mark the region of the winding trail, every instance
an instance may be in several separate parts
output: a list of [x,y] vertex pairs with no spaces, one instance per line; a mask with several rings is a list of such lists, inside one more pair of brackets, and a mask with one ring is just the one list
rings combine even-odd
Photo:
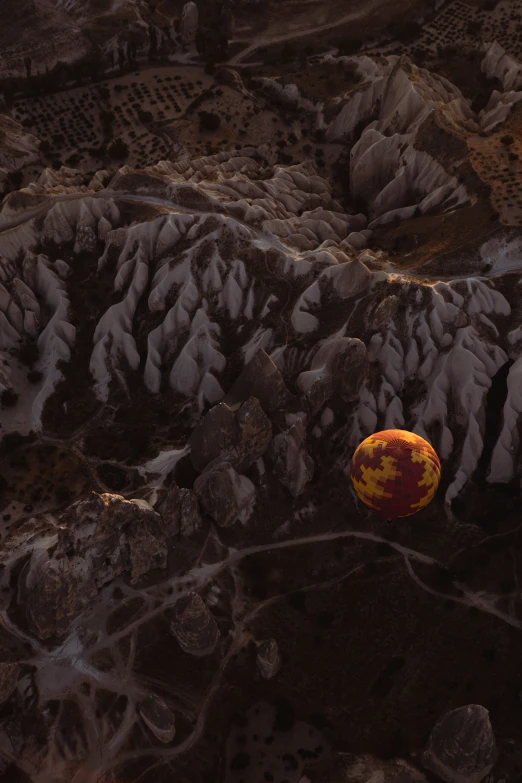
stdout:
[[376,10],[381,6],[386,7],[388,4],[387,0],[370,0],[370,2],[363,4],[360,10],[354,11],[322,25],[298,30],[293,30],[281,35],[273,35],[258,39],[245,49],[233,57],[228,62],[229,65],[236,65],[241,63],[253,53],[259,49],[269,45],[281,43],[316,34],[338,27],[346,23],[367,17],[370,12]]
[[[245,629],[249,621],[269,606],[293,593],[327,589],[359,572],[368,561],[363,555],[359,563],[338,576],[281,593],[249,606],[243,601],[242,586],[234,567],[248,557],[261,553],[350,539],[356,541],[387,544],[396,554],[395,558],[386,558],[386,562],[402,561],[407,573],[417,587],[442,600],[450,600],[482,611],[515,628],[522,629],[522,622],[514,612],[508,613],[497,609],[496,602],[505,597],[468,589],[464,584],[453,583],[460,593],[447,594],[432,588],[417,575],[412,564],[443,567],[436,558],[373,533],[357,530],[341,530],[236,549],[228,548],[226,558],[211,564],[201,564],[202,552],[197,559],[195,565],[184,577],[176,576],[139,591],[117,579],[102,589],[88,611],[76,619],[66,639],[55,650],[50,650],[30,637],[13,623],[6,610],[0,612],[0,620],[6,629],[20,639],[32,644],[35,655],[26,661],[37,668],[39,682],[45,681],[45,700],[75,699],[86,717],[90,715],[92,724],[87,734],[88,755],[70,783],[97,783],[123,763],[131,762],[146,756],[156,760],[149,769],[162,765],[192,749],[204,733],[209,708],[220,687],[229,662],[247,645],[251,638]],[[201,591],[228,569],[234,578],[234,591],[232,597],[232,627],[230,641],[212,681],[199,706],[193,731],[178,745],[166,747],[152,747],[122,750],[138,718],[137,702],[148,694],[147,681],[137,680],[132,673],[138,631],[143,625],[172,607],[180,597],[190,591]],[[122,721],[112,736],[101,743],[104,726],[94,716],[94,702],[81,688],[84,681],[90,684],[92,694],[100,687],[126,697],[127,703]],[[108,635],[105,620],[114,607],[111,598],[115,585],[121,583],[127,600],[137,595],[145,600],[144,611],[117,632]],[[51,740],[47,757],[39,770],[30,769],[34,783],[50,783],[56,768],[50,761],[59,755],[55,741]],[[101,672],[91,664],[93,654],[105,649],[112,650],[117,664],[112,671]],[[118,643],[124,639],[130,639],[130,652],[125,661],[120,657]],[[97,640],[85,647],[82,641],[85,631],[98,633]],[[18,559],[13,557],[7,564],[3,576],[4,582],[10,569]]]

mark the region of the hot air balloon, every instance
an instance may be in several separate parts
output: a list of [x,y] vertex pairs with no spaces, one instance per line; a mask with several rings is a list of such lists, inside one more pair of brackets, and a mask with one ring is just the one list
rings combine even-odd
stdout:
[[440,461],[435,451],[429,443],[418,435],[404,430],[392,429],[374,433],[363,441],[355,451],[351,464],[351,477],[356,494],[367,506],[385,516],[388,520],[412,515],[427,505],[435,495],[440,481]]

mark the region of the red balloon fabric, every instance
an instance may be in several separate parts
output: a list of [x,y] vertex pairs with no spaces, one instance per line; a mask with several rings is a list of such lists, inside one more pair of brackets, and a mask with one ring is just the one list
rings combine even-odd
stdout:
[[351,476],[354,488],[359,498],[369,507],[390,519],[412,515],[428,504],[436,493],[440,479],[440,461],[434,449],[427,441],[411,432],[403,430],[393,429],[379,432],[368,437],[357,448],[353,456],[351,466]]

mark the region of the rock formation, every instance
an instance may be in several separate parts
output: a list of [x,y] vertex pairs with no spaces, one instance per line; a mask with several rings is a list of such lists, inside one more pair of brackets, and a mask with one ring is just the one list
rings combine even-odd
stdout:
[[368,369],[367,353],[365,345],[357,339],[336,336],[323,344],[314,355],[311,364],[311,369],[300,374],[297,380],[298,387],[307,395],[313,414],[317,413],[334,393],[339,392],[344,401],[353,402],[358,398],[359,389],[365,379]]
[[245,476],[238,474],[229,462],[223,462],[218,458],[217,463],[211,466],[195,480],[194,488],[202,506],[211,517],[222,527],[228,527],[237,521],[246,522],[252,513],[255,502],[255,488],[251,481]]
[[250,396],[247,401],[241,405],[235,413],[226,403],[222,402],[212,408],[195,428],[190,441],[192,463],[197,470],[202,471],[211,463],[218,461],[228,461],[239,470],[244,470],[251,466],[267,450],[271,440],[272,428],[270,421],[260,406],[259,400]]
[[40,142],[35,136],[27,132],[20,123],[8,116],[0,114],[0,194],[3,189],[2,184],[6,183],[8,175],[21,169],[25,166],[38,160]]
[[302,493],[307,483],[312,479],[314,471],[314,464],[307,451],[305,444],[306,431],[301,417],[297,419],[287,431],[275,436],[270,447],[270,455],[274,463],[274,469],[282,484],[287,487],[292,495],[296,497]]
[[156,696],[152,696],[139,703],[138,708],[139,713],[147,726],[151,731],[161,742],[166,744],[172,741],[176,733],[175,726],[175,717],[162,700]]
[[196,37],[198,26],[198,9],[196,3],[191,0],[183,6],[181,21],[181,38],[184,45],[187,46],[193,43]]
[[263,642],[259,645],[256,658],[258,671],[264,679],[272,679],[279,671],[281,664],[281,659],[279,653],[279,649],[276,640],[273,638]]
[[15,663],[0,663],[0,704],[2,704],[10,698],[16,687],[20,674],[21,670],[19,665]]
[[[72,622],[103,586],[121,574],[127,573],[133,583],[152,570],[166,568],[168,548],[179,529],[179,524],[170,515],[163,519],[143,500],[127,500],[117,495],[92,493],[91,497],[74,503],[64,514],[65,525],[58,525],[52,517],[32,520],[27,530],[21,532],[32,541],[28,551],[30,556],[20,575],[19,592],[31,629],[41,639],[65,636]],[[195,529],[197,517],[193,500],[185,500],[185,515],[183,523],[186,530]],[[4,542],[3,559],[7,563],[12,546],[15,552],[19,541],[18,534]],[[44,544],[52,540],[54,549],[50,556]]]
[[220,637],[220,632],[212,615],[201,598],[197,593],[190,593],[176,601],[170,627],[182,650],[192,656],[203,657],[213,653]]
[[164,495],[157,507],[159,513],[167,529],[176,535],[180,535],[183,537],[190,537],[196,535],[202,529],[203,525],[199,505],[196,494],[193,490],[185,488],[180,488],[173,482]]
[[480,783],[491,771],[497,759],[496,744],[487,710],[479,705],[470,705],[453,710],[442,717],[434,728],[430,736],[427,747],[422,757],[424,767],[448,783]]

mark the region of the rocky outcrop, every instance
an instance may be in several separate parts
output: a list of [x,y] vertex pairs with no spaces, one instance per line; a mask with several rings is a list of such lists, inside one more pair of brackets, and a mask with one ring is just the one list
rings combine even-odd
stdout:
[[208,464],[221,457],[225,460],[235,454],[237,436],[235,414],[226,403],[221,402],[210,410],[193,430],[190,440],[191,460],[196,470],[202,472]]
[[311,369],[300,374],[297,381],[298,387],[306,394],[313,414],[317,413],[334,393],[338,392],[344,401],[355,401],[358,397],[359,389],[365,378],[368,368],[367,352],[364,344],[360,339],[341,337],[334,337],[323,344],[315,354],[311,364]]
[[256,661],[258,670],[261,676],[265,679],[272,679],[279,671],[281,664],[278,645],[275,639],[272,638],[261,643],[258,647]]
[[29,562],[24,568],[19,580],[19,594],[24,606],[29,627],[36,636],[43,640],[55,637],[63,637],[67,632],[72,622],[88,604],[97,592],[94,586],[94,575],[91,564],[84,558],[80,557],[55,556],[50,559],[46,551],[35,550]]
[[70,528],[64,532],[59,547],[65,552],[67,547],[90,563],[97,588],[125,571],[130,571],[133,582],[153,568],[165,568],[168,548],[167,541],[176,534],[176,519],[162,520],[161,516],[153,510],[147,502],[139,499],[127,500],[118,495],[108,493],[100,495],[93,493],[90,499],[74,505],[69,512]]
[[251,515],[255,501],[255,488],[251,481],[245,476],[238,474],[229,462],[222,463],[219,459],[217,464],[211,466],[200,476],[195,481],[194,488],[201,504],[207,513],[222,527],[229,527],[237,521],[246,522]]
[[235,413],[226,403],[222,402],[212,408],[195,428],[190,438],[191,460],[197,470],[202,471],[211,463],[215,463],[220,460],[230,462],[239,470],[247,469],[267,450],[272,436],[272,427],[257,398],[250,396]]
[[343,754],[311,766],[308,774],[300,783],[343,783],[428,783],[426,776],[404,759],[394,759],[389,761],[377,758],[369,754],[359,755],[344,753]]
[[0,114],[0,171],[3,169],[8,173],[16,171],[33,162],[37,161],[39,157],[39,149],[40,143],[39,139],[27,132],[21,124],[12,118],[6,115]]
[[158,506],[158,511],[167,529],[177,536],[186,537],[197,535],[203,526],[203,521],[201,515],[196,493],[192,489],[178,487],[176,483],[172,482]]
[[[73,504],[63,515],[63,524],[53,528],[52,524],[35,529],[32,555],[22,570],[19,581],[19,595],[31,628],[39,638],[61,637],[66,634],[72,622],[102,587],[117,576],[127,573],[133,583],[154,569],[166,568],[168,550],[179,530],[179,522],[174,514],[163,519],[146,501],[137,499],[129,501],[118,495],[92,493],[91,497]],[[185,527],[190,528],[197,524],[193,500],[184,497]],[[41,542],[54,531],[55,548],[51,556]],[[5,552],[9,547],[9,542],[5,541]]]
[[275,472],[282,484],[287,487],[292,495],[296,497],[302,493],[307,483],[312,479],[314,472],[314,464],[305,447],[306,431],[302,419],[298,418],[287,431],[275,436],[271,444],[269,452],[273,462]]
[[16,663],[0,663],[0,704],[3,704],[13,693],[16,687],[21,671],[21,667]]
[[220,633],[216,623],[211,613],[202,599],[197,593],[190,593],[178,600],[174,607],[170,629],[184,652],[199,657],[203,657],[213,653],[220,637]]
[[176,732],[175,725],[175,717],[163,701],[158,696],[152,696],[147,699],[139,703],[138,708],[139,713],[145,723],[155,737],[165,744],[171,742],[174,737]]
[[449,712],[441,718],[432,731],[425,751],[422,757],[422,766],[448,783],[480,783],[491,771],[497,759],[497,751],[488,711],[480,705],[469,705]]
[[228,405],[233,406],[245,401],[254,396],[259,402],[261,406],[269,415],[284,408],[291,395],[285,384],[282,376],[277,366],[264,350],[259,350],[245,367],[224,400]]
[[184,6],[182,12],[180,27],[181,38],[184,45],[189,45],[193,43],[197,34],[198,24],[198,9],[196,3],[190,0]]
[[203,526],[203,522],[197,497],[195,491],[183,487],[180,491],[180,532],[182,537],[190,537],[198,534],[201,530]]
[[250,467],[268,450],[272,437],[272,425],[262,408],[258,399],[251,396],[239,409],[236,415],[237,437],[237,461],[235,465],[238,471],[245,470]]

